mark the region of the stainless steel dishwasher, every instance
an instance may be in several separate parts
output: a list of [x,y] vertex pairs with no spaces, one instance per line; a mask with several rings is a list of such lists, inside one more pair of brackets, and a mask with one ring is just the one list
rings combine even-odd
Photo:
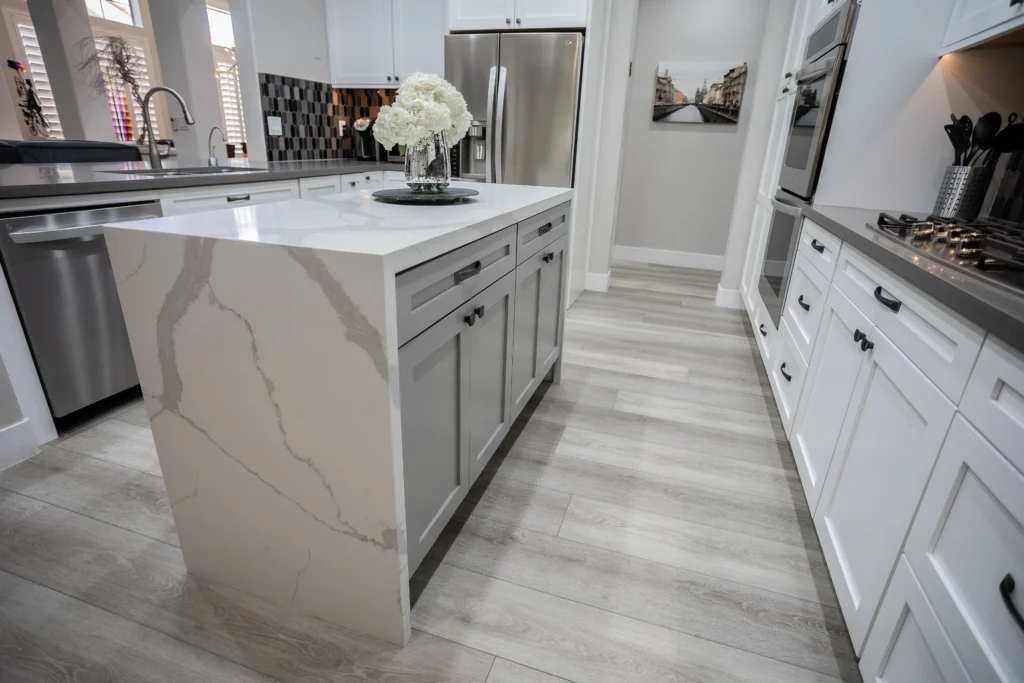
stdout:
[[0,255],[9,285],[53,415],[59,418],[138,384],[138,380],[102,230],[103,224],[162,216],[158,201],[148,201],[97,206],[74,210],[64,209],[40,213],[0,216]]

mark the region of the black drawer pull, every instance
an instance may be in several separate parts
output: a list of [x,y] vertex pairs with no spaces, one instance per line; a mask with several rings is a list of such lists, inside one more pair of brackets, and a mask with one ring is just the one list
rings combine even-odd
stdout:
[[764,328],[764,324],[760,324],[758,329],[762,336],[765,337],[767,336],[767,332]]
[[1013,602],[1011,595],[1015,589],[1015,581],[1011,574],[1009,572],[1002,580],[999,585],[999,590],[1004,603],[1009,611],[1014,621],[1021,630],[1024,630],[1024,619]]
[[226,197],[226,201],[229,202],[249,201],[251,197],[250,194],[245,194],[243,195],[235,195]]
[[860,342],[865,339],[866,339],[867,335],[858,329],[856,329],[854,333],[853,338],[855,342]]
[[480,261],[475,261],[475,262],[466,267],[455,272],[454,276],[455,280],[455,284],[460,284],[465,280],[476,275],[481,271],[482,265]]
[[782,89],[782,93],[788,93],[790,90],[789,86],[787,86]]
[[785,373],[786,364],[787,363],[783,362],[780,367],[780,372],[785,380],[789,383],[792,379],[792,375]]
[[482,306],[479,306],[474,309],[474,313],[476,317],[480,318],[484,317],[485,311],[485,307],[481,305]]
[[810,305],[804,302],[803,298],[803,294],[798,297],[798,303],[805,311],[809,311],[810,309]]
[[824,245],[815,239],[812,238],[811,243],[810,242],[812,248],[819,253],[823,253],[825,249]]
[[547,263],[553,260],[554,258],[554,254],[553,252],[549,252],[542,257],[542,262]]
[[874,348],[874,343],[868,339],[864,339],[860,342],[861,346],[862,352],[865,352],[869,350]]
[[474,313],[464,316],[463,320],[468,326],[472,327],[475,323],[476,318]]
[[553,226],[552,222],[549,222],[539,228],[538,229],[538,235],[542,235],[546,234],[552,230]]
[[890,299],[882,295],[883,290],[882,286],[877,286],[874,291],[874,297],[881,303],[894,312],[898,313],[902,305],[902,302],[896,299]]

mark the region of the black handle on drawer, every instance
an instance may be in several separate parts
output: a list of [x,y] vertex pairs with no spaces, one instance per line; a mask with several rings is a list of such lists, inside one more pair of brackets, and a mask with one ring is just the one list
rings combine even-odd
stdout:
[[817,240],[812,238],[811,243],[810,242],[812,248],[819,253],[824,253],[825,246]]
[[866,338],[867,334],[862,332],[858,329],[856,329],[853,335],[854,342],[860,342]]
[[455,280],[455,284],[459,284],[465,280],[478,274],[482,268],[482,264],[479,260],[455,272],[454,276]]
[[546,263],[551,262],[554,258],[554,254],[553,252],[549,252],[542,257],[542,261]]
[[463,317],[464,323],[471,327],[475,324],[476,317],[474,312],[470,314]]
[[792,375],[786,373],[785,370],[786,364],[787,363],[783,362],[780,367],[780,372],[784,379],[789,383],[792,379]]
[[874,343],[868,339],[864,339],[860,342],[862,353],[874,348]]
[[1010,0],[1010,6],[1013,7],[1020,4],[1024,3],[1024,0]]
[[479,306],[474,309],[474,313],[477,318],[481,318],[484,317],[485,311],[485,307],[481,305],[482,306]]
[[760,324],[758,329],[764,338],[765,337],[767,336],[767,332],[764,328],[764,324]]
[[1021,630],[1024,630],[1024,619],[1013,602],[1011,595],[1015,589],[1015,581],[1011,574],[1007,573],[1005,577],[1000,581],[999,588],[1000,594],[1014,621]]
[[226,201],[229,202],[249,201],[251,197],[250,194],[245,194],[243,195],[235,195],[226,197]]
[[553,229],[553,222],[549,222],[539,228],[538,229],[538,235],[543,235],[549,232]]
[[882,286],[877,286],[874,291],[874,297],[881,303],[894,312],[898,313],[902,305],[902,302],[896,299],[890,299],[882,295],[883,290]]
[[805,311],[809,311],[810,309],[810,305],[804,302],[803,298],[803,294],[798,297],[798,303]]

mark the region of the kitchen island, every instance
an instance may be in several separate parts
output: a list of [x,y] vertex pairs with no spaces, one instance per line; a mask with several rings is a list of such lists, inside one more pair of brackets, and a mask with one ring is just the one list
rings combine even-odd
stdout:
[[297,611],[400,644],[410,637],[408,580],[544,376],[557,379],[564,310],[565,260],[571,189],[475,184],[479,197],[454,206],[400,206],[378,203],[368,191],[111,225],[104,228],[119,295],[185,562],[191,574],[293,607]]

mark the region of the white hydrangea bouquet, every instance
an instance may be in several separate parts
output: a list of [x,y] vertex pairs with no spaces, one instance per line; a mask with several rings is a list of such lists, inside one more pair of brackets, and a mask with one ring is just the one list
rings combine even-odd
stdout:
[[449,149],[465,136],[472,119],[464,98],[455,87],[438,75],[417,72],[406,79],[399,88],[395,103],[382,107],[374,123],[373,132],[375,139],[388,149],[398,146],[405,148],[407,182],[414,190],[441,192],[448,184],[451,177]]

